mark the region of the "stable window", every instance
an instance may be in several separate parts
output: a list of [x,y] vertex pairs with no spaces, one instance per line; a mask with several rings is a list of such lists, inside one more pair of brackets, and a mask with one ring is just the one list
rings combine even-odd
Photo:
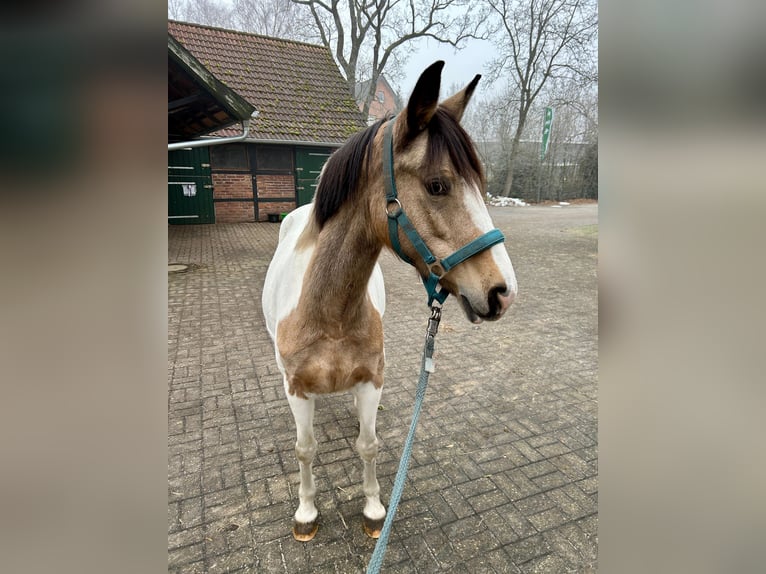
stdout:
[[293,151],[292,147],[286,146],[259,146],[256,146],[256,167],[257,171],[268,171],[293,172]]
[[244,144],[225,144],[210,147],[211,165],[212,169],[236,169],[247,170],[249,169],[246,149]]

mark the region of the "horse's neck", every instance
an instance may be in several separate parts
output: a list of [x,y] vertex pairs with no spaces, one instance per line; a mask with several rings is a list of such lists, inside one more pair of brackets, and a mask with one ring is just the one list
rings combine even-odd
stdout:
[[316,238],[315,251],[305,277],[300,303],[308,319],[324,330],[334,331],[352,328],[355,322],[363,320],[369,310],[367,299],[367,286],[382,247],[380,240],[374,236],[362,210],[345,210],[329,220]]

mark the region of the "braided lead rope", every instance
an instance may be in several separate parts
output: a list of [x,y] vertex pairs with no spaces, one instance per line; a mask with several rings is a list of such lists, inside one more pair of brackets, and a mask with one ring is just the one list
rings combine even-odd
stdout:
[[441,316],[441,308],[437,306],[432,306],[427,330],[420,376],[416,391],[416,398],[410,427],[404,446],[389,502],[389,506],[382,530],[367,568],[366,574],[379,574],[384,558],[392,525],[403,490],[411,455],[415,432],[423,403],[430,373],[434,372],[433,356],[435,339]]

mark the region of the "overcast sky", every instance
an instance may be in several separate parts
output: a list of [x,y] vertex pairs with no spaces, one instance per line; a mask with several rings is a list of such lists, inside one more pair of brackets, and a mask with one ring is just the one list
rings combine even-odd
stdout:
[[496,48],[488,41],[469,39],[465,41],[465,47],[461,50],[457,51],[450,45],[439,43],[430,39],[421,40],[415,52],[410,55],[408,62],[404,69],[405,76],[399,84],[400,96],[405,102],[411,93],[418,78],[424,69],[437,60],[444,60],[445,64],[442,74],[442,90],[440,95],[442,99],[452,94],[446,93],[452,84],[456,83],[462,87],[468,84],[476,74],[482,74],[482,79],[479,84],[475,95],[484,96],[501,88],[502,81],[497,80],[491,87],[487,71],[487,65],[496,54]]

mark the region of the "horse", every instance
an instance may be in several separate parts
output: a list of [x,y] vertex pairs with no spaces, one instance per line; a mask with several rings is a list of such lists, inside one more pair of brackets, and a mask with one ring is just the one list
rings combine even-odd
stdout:
[[[467,318],[474,323],[501,318],[518,293],[512,262],[503,244],[496,242],[447,270],[439,267],[439,259],[494,229],[483,199],[486,186],[485,176],[471,139],[459,122],[481,76],[477,75],[464,89],[438,104],[443,61],[437,61],[421,74],[405,109],[393,118],[385,118],[357,133],[331,155],[321,171],[313,202],[291,211],[281,223],[277,248],[267,271],[262,296],[263,312],[298,433],[294,449],[300,469],[299,504],[293,518],[293,538],[309,542],[317,532],[319,514],[314,502],[316,490],[312,467],[317,447],[312,425],[316,396],[351,391],[359,420],[359,434],[354,446],[363,462],[363,529],[368,536],[378,538],[386,515],[376,475],[377,452],[376,416],[384,382],[384,343],[382,318],[386,305],[383,276],[377,260],[383,248],[396,250],[402,259],[412,264],[422,278],[439,284],[443,297],[452,293],[460,302]],[[405,229],[390,230],[392,214],[403,209],[436,263],[426,262]],[[386,197],[386,174],[399,192],[394,199]],[[390,141],[389,170],[384,169],[385,142]],[[390,136],[385,140],[383,126]]]

